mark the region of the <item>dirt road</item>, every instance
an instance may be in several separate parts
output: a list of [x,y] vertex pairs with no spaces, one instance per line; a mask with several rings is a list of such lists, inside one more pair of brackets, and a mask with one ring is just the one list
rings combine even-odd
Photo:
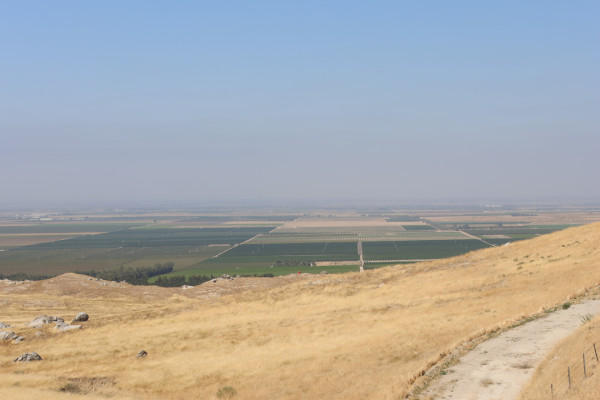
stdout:
[[590,300],[574,305],[565,310],[561,309],[543,318],[535,320],[505,332],[494,338],[482,343],[462,358],[457,365],[450,367],[447,375],[443,375],[431,384],[427,391],[423,394],[423,398],[430,398],[442,400],[516,400],[521,390],[532,375],[535,369],[546,355],[559,341],[575,331],[582,323],[582,317],[590,314],[594,315],[600,312],[600,300]]

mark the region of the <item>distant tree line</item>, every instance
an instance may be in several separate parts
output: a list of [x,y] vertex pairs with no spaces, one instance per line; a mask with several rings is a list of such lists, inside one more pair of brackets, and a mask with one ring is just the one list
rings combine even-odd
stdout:
[[[216,278],[212,275],[170,276],[160,276],[174,271],[174,262],[167,262],[162,264],[158,263],[151,267],[138,267],[134,268],[130,267],[126,268],[122,266],[116,268],[103,270],[75,271],[76,273],[110,281],[124,281],[133,285],[153,285],[165,287],[179,287],[184,285],[195,286]],[[28,274],[22,272],[7,275],[0,273],[0,279],[8,279],[13,281],[36,280],[50,279],[57,275]],[[273,273],[265,273],[261,275],[254,274],[245,276],[273,277]],[[159,276],[155,282],[150,283],[148,278]]]
[[30,274],[29,274],[21,272],[17,273],[5,275],[1,273],[0,274],[0,279],[7,279],[13,281],[21,281],[30,280],[34,281],[39,280],[49,279],[55,276],[55,275]]
[[105,280],[114,281],[124,281],[133,285],[149,285],[148,279],[152,277],[169,273],[173,271],[174,266],[174,262],[167,262],[162,264],[158,263],[151,267],[138,267],[134,268],[130,267],[126,268],[122,266],[118,268],[97,271],[93,270],[87,271],[78,271],[78,273]]
[[311,261],[288,260],[276,260],[274,264],[275,267],[290,266],[306,266],[310,267],[315,265],[315,263]]

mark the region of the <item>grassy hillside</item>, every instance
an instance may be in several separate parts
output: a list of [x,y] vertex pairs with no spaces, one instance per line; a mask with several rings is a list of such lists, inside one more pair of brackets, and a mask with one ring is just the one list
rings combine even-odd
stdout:
[[[228,398],[253,399],[279,398],[292,399],[401,399],[421,372],[460,343],[562,302],[600,284],[600,223],[570,229],[505,246],[481,250],[454,258],[340,275],[298,275],[260,280],[249,278],[205,284],[189,290],[104,284],[71,273],[46,281],[17,285],[0,284],[1,322],[11,323],[26,340],[18,345],[0,343],[0,392],[12,399],[42,398],[49,399],[99,398],[130,399]],[[42,313],[70,318],[80,311],[88,311],[92,320],[80,331],[57,333],[51,328],[36,337],[34,329],[22,328],[23,323]],[[26,364],[9,362],[26,351],[37,351],[45,360]],[[141,348],[150,353],[145,359],[134,359]],[[69,393],[59,392],[67,386]]]

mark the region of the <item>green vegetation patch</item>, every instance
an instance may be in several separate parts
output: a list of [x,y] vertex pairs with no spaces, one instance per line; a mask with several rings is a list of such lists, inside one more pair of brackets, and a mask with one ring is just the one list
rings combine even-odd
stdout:
[[355,260],[358,260],[357,242],[326,242],[324,243],[284,243],[262,244],[244,244],[231,249],[219,257],[223,259],[234,257],[267,257],[276,260],[283,257],[305,256],[310,257],[315,261]]
[[399,241],[393,242],[389,241],[375,242],[363,242],[363,252],[365,260],[405,260],[436,259],[450,257],[460,255],[475,250],[488,247],[488,245],[478,240],[472,239],[468,240],[434,240],[412,241]]
[[159,247],[182,246],[202,246],[218,244],[226,244],[230,245],[242,242],[249,239],[258,234],[269,232],[274,227],[230,227],[226,228],[186,228],[176,229],[170,228],[142,229],[131,229],[95,235],[87,235],[66,240],[38,244],[26,247],[31,250],[52,249],[75,249],[135,247]]
[[435,230],[435,228],[430,225],[424,224],[422,225],[402,225],[402,229],[403,228],[408,231],[418,231]]

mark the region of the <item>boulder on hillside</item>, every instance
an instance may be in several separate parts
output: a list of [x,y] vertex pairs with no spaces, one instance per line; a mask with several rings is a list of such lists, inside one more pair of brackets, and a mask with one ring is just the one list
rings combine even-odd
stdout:
[[84,322],[89,320],[89,316],[88,314],[84,312],[79,312],[73,320],[72,323],[77,322]]
[[26,353],[20,356],[13,360],[13,362],[22,362],[37,361],[41,361],[42,359],[40,355],[36,352],[32,352],[30,353]]

